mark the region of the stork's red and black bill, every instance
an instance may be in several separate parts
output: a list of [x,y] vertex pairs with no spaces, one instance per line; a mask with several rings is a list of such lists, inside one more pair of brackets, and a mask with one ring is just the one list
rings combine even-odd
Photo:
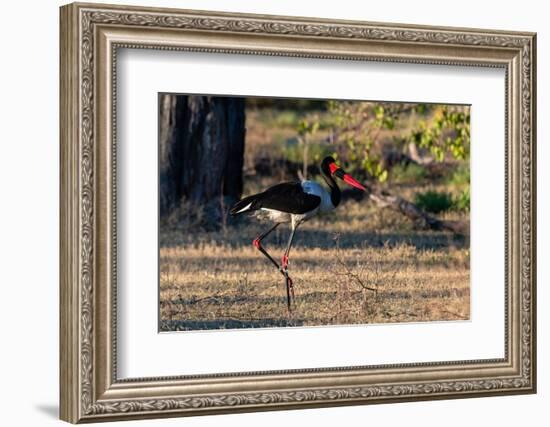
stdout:
[[347,173],[340,167],[335,163],[331,163],[329,166],[331,174],[332,174],[346,182],[348,184],[363,191],[366,191],[366,188],[349,174]]

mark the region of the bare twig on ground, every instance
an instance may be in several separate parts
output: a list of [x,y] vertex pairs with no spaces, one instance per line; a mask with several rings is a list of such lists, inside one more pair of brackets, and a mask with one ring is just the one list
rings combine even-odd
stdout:
[[344,270],[343,274],[352,279],[358,284],[365,290],[373,291],[377,295],[379,289],[366,285],[359,275],[358,275],[351,270],[343,259],[340,252],[339,241],[340,236],[338,233],[334,239],[336,243],[336,252],[335,256],[338,263]]

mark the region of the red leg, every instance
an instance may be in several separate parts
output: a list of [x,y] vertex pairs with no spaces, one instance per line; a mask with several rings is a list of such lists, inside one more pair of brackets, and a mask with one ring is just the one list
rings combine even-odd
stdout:
[[289,260],[288,256],[294,235],[295,231],[295,227],[293,227],[288,244],[283,257],[281,266],[279,266],[277,262],[271,256],[261,245],[261,241],[275,229],[281,223],[276,223],[273,227],[263,234],[257,238],[253,240],[254,247],[258,249],[264,256],[266,256],[283,275],[285,279],[285,283],[287,294],[287,307],[289,312],[291,312],[291,306],[295,296],[294,291],[293,283],[292,279],[288,276],[288,264]]
[[253,246],[256,248],[273,263],[278,270],[282,273],[282,269],[269,253],[262,247],[261,242],[264,238],[268,235],[280,225],[280,223],[276,223],[275,225],[266,232],[261,235],[255,239],[253,241]]

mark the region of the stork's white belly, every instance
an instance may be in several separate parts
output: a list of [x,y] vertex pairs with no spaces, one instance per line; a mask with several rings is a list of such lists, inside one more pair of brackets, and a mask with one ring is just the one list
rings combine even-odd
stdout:
[[261,208],[260,210],[256,211],[256,217],[262,220],[266,220],[279,223],[292,223],[294,226],[314,216],[319,212],[319,208],[317,208],[304,214],[293,214],[265,208]]
[[264,208],[260,208],[256,213],[256,216],[260,219],[269,220],[275,222],[282,223],[291,222],[291,214],[284,212],[276,210]]

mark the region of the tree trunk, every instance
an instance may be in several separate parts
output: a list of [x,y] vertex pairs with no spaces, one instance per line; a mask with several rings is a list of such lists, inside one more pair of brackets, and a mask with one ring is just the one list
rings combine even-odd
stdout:
[[162,94],[159,100],[159,134],[160,216],[165,217],[181,204],[182,198],[197,206],[204,207],[215,202],[219,204],[224,197],[229,203],[240,198],[243,185],[242,173],[244,149],[245,125],[245,103],[244,98],[197,96]]

